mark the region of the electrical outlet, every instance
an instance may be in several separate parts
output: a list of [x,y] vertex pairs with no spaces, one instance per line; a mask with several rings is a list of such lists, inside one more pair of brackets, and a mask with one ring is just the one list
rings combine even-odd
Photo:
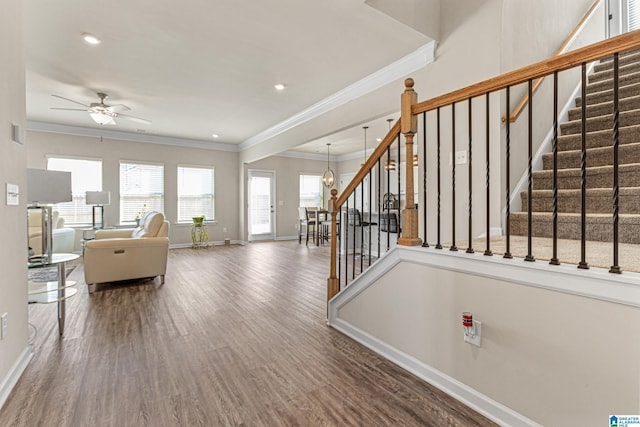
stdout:
[[[467,152],[466,150],[462,150],[460,151],[456,151],[455,154],[455,164],[457,165],[466,164],[467,162]],[[451,167],[452,163],[452,154],[450,151],[449,156],[449,164]]]
[[4,339],[7,337],[8,317],[8,313],[4,313],[1,317],[0,319],[1,327],[0,339]]
[[480,347],[481,345],[481,331],[482,323],[479,321],[473,320],[473,323],[475,331],[474,335],[472,336],[465,334],[464,335],[464,341],[476,346]]

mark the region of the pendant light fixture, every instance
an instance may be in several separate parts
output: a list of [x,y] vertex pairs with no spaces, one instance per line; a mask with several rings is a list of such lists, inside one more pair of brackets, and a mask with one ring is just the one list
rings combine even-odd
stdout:
[[323,184],[328,188],[332,187],[334,183],[334,173],[330,168],[330,143],[327,143],[327,169],[324,173],[322,177]]

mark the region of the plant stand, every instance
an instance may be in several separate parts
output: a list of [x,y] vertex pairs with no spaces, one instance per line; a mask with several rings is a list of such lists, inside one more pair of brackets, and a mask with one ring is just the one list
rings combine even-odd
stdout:
[[206,225],[202,224],[194,224],[191,229],[192,247],[195,248],[206,248],[208,245],[208,230]]

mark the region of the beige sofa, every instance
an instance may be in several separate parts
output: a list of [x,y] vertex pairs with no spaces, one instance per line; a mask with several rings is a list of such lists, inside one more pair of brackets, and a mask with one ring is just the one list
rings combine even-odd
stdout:
[[[52,211],[52,253],[73,253],[75,242],[75,229],[64,227],[64,218],[61,218],[58,211]],[[42,209],[28,209],[28,224],[29,246],[33,251],[33,255],[38,255],[42,254]]]
[[89,288],[90,293],[94,291],[96,283],[112,282],[133,279],[160,276],[163,284],[166,272],[169,241],[169,224],[162,213],[152,211],[145,215],[137,228],[97,230],[95,234],[95,239],[85,243],[84,258],[84,266],[85,280]]

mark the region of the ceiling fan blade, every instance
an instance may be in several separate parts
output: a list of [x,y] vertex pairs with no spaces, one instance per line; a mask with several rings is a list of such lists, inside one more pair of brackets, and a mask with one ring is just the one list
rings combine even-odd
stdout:
[[143,124],[151,124],[151,121],[144,119],[128,115],[120,114],[118,114],[118,117],[126,118],[126,119]]
[[51,107],[52,110],[56,110],[71,111],[78,111],[87,112],[87,109],[83,109],[65,108],[61,108]]
[[52,94],[53,97],[56,97],[67,101],[81,105],[87,108],[89,108],[89,105],[83,103],[67,98],[63,97],[58,95]]
[[117,104],[119,105],[113,105],[106,108],[106,110],[117,113],[130,110],[131,109],[127,106],[122,104]]

